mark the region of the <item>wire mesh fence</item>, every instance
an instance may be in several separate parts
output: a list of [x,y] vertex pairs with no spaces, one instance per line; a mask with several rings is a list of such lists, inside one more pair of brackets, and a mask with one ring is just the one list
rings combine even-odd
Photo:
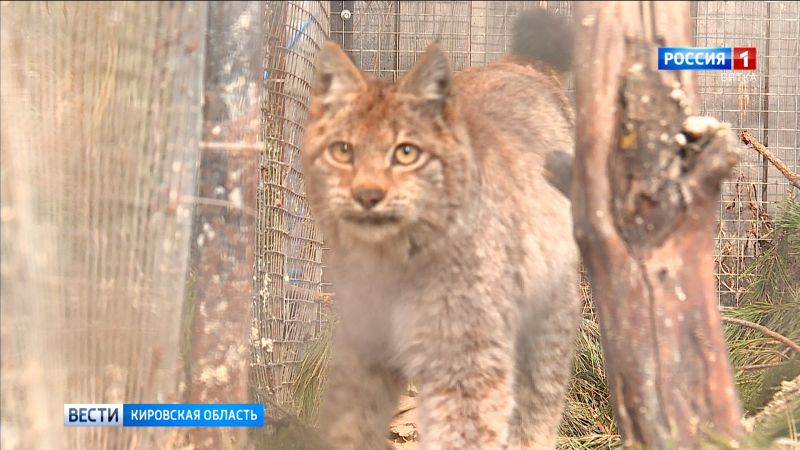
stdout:
[[262,113],[263,135],[267,150],[261,156],[258,198],[257,233],[252,337],[253,343],[251,381],[256,399],[286,403],[291,396],[290,387],[296,373],[305,344],[319,335],[324,313],[320,298],[322,278],[322,239],[309,214],[305,199],[299,152],[303,137],[303,126],[308,110],[315,57],[329,30],[327,2],[271,2],[267,12],[268,34],[264,76],[266,91]]
[[[797,171],[800,163],[800,6],[796,2],[693,2],[693,10],[697,46],[756,47],[756,70],[751,72],[698,72],[698,81],[701,112],[731,124],[735,131],[747,130],[790,167]],[[747,151],[730,180],[724,182],[720,214],[719,231],[716,248],[718,287],[721,304],[736,305],[747,286],[741,274],[768,241],[773,230],[772,221],[780,203],[792,189],[783,175],[755,151]]]
[[412,2],[390,1],[333,1],[331,15],[331,37],[346,49],[360,68],[370,75],[381,78],[396,80],[408,70],[428,45],[435,41],[448,53],[452,69],[458,71],[495,61],[503,55],[510,44],[512,23],[517,14],[525,9],[544,7],[556,13],[569,16],[572,10],[572,2],[496,1]]
[[90,427],[66,429],[58,413],[68,403],[172,402],[181,400],[176,379],[180,369],[179,335],[184,287],[182,280],[186,272],[192,216],[187,198],[193,197],[201,121],[204,27],[208,13],[205,3],[85,3],[3,2],[0,31],[2,122],[1,210],[2,232],[2,290],[0,335],[2,339],[2,430],[0,447],[11,449],[46,449],[130,448],[135,441],[140,447],[159,448],[169,433],[163,429]]
[[[282,403],[287,402],[305,341],[316,337],[326,319],[323,307],[315,299],[334,288],[323,283],[323,243],[303,200],[302,173],[297,163],[315,55],[321,41],[329,37],[341,45],[363,71],[375,77],[397,81],[431,42],[437,41],[447,52],[455,72],[497,60],[509,49],[513,19],[523,9],[542,7],[570,18],[574,4],[564,1],[451,1],[413,2],[387,1],[273,2],[269,16],[272,23],[267,62],[264,126],[268,149],[262,161],[258,258],[256,278],[256,327],[263,338],[255,342],[256,392],[267,393]],[[735,130],[749,130],[794,170],[800,168],[800,7],[794,2],[699,2],[691,4],[697,47],[756,47],[757,71],[698,73],[701,112],[732,124]],[[734,305],[746,287],[740,274],[769,238],[775,208],[792,189],[784,177],[754,151],[746,153],[734,176],[724,186],[716,250],[720,303]]]

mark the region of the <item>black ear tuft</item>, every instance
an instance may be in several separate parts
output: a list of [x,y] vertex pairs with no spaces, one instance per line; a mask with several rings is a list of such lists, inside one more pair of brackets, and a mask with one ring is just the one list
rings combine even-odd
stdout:
[[313,92],[314,96],[320,98],[324,104],[341,99],[349,94],[356,93],[366,88],[366,81],[364,77],[345,52],[335,43],[329,41],[324,43],[319,55]]
[[413,95],[422,100],[442,102],[449,96],[451,88],[451,73],[449,63],[444,53],[436,44],[431,44],[401,82],[400,87],[401,92]]

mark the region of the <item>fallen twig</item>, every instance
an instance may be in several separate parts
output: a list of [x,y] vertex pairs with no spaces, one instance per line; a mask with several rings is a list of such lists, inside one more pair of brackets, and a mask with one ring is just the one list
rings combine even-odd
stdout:
[[800,174],[793,171],[780,159],[776,156],[765,146],[761,143],[747,130],[740,130],[740,139],[746,144],[751,146],[762,155],[768,159],[787,179],[795,188],[800,189]]
[[799,344],[784,336],[762,325],[756,323],[741,319],[726,317],[722,317],[722,322],[731,323],[750,328],[758,331],[765,335],[770,337],[784,344],[800,355],[800,344]]
[[759,370],[782,366],[785,362],[780,362],[776,363],[762,364],[756,364],[743,366],[736,369],[739,371],[746,371]]

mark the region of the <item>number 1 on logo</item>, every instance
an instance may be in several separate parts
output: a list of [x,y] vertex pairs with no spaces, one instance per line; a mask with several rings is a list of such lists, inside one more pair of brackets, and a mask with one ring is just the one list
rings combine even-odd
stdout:
[[733,70],[756,70],[756,48],[744,48],[738,47],[733,49]]

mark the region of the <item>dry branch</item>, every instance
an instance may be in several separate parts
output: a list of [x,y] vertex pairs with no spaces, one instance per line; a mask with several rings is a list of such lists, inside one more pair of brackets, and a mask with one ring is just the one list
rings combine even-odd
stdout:
[[800,189],[800,174],[793,171],[780,159],[776,156],[765,146],[760,142],[747,130],[740,130],[740,137],[743,142],[751,146],[763,156],[769,160],[786,178],[795,188]]
[[581,2],[577,5],[576,94],[578,108],[575,176],[573,203],[575,232],[590,278],[600,323],[610,390],[624,445],[628,448],[697,448],[706,428],[730,438],[741,434],[740,412],[718,310],[713,271],[713,234],[720,183],[737,161],[736,154],[727,147],[727,128],[713,119],[694,117],[696,93],[691,73],[656,71],[655,63],[658,46],[683,46],[691,43],[688,2]]
[[784,336],[762,325],[741,319],[726,317],[722,317],[722,322],[731,323],[753,329],[777,341],[782,343],[800,355],[800,344],[799,344]]

